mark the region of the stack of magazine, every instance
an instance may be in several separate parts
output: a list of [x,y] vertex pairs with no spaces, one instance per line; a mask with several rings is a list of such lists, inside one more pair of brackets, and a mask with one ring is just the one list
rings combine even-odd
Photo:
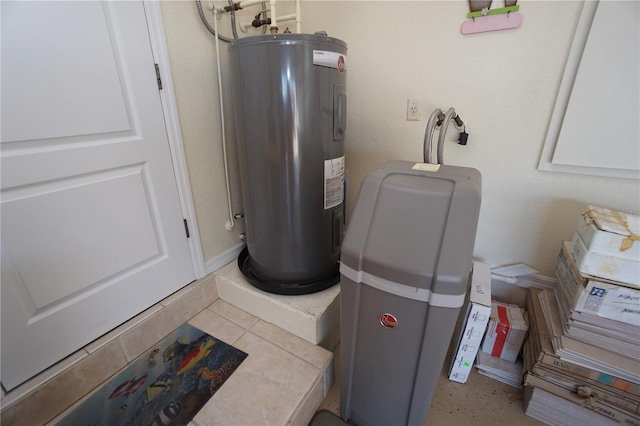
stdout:
[[551,425],[596,424],[619,424],[640,425],[640,308],[640,290],[629,284],[585,275],[578,270],[572,254],[571,243],[564,242],[556,263],[557,286],[556,291],[529,289],[527,304],[529,315],[529,335],[523,350],[525,377],[525,407],[527,414]]

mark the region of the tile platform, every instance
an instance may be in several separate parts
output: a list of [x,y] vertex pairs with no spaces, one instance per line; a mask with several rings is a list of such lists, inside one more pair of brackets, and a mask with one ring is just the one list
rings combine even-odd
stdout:
[[257,289],[248,283],[234,261],[217,271],[218,289],[220,298],[258,317],[313,343],[332,351],[339,342],[339,285],[335,285],[322,291],[307,295],[291,296],[286,296],[266,293]]
[[[226,278],[212,274],[191,284],[7,394],[2,393],[0,425],[54,425],[76,401],[81,400],[95,388],[115,374],[156,342],[186,321],[248,353],[248,357],[191,422],[189,426],[222,425],[306,425],[319,407],[339,414],[339,366],[340,346],[333,353],[219,298],[220,283]],[[448,425],[488,425],[513,424],[534,426],[543,424],[523,414],[521,391],[479,375],[474,369],[467,384],[451,383],[442,372],[425,426]]]
[[332,353],[236,307],[219,298],[216,277],[212,274],[189,285],[10,392],[2,395],[0,425],[53,425],[71,409],[77,401],[82,401],[96,388],[185,321],[249,354],[249,356],[193,419],[190,426],[222,425],[306,425],[333,384],[334,374]]

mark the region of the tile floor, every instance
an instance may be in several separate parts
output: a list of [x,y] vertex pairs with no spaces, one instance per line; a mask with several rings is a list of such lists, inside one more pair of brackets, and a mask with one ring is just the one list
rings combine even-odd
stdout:
[[235,307],[219,299],[206,310],[192,319],[189,323],[247,352],[249,356],[196,416],[192,423],[197,426],[214,425],[306,425],[333,383],[333,357],[331,353]]
[[[190,324],[249,354],[246,359],[192,420],[189,426],[228,425],[307,425],[333,382],[333,357],[332,353],[241,310],[223,300],[219,299],[191,319]],[[70,410],[73,406],[48,424],[53,425]]]
[[6,394],[0,400],[2,425],[21,426],[55,425],[67,412],[90,395],[93,389],[110,378],[185,321],[248,353],[248,357],[192,421],[192,426],[217,425],[306,425],[331,387],[333,380],[333,354],[326,350],[262,320],[220,299],[218,295],[215,275],[212,274],[187,286],[149,309]]
[[[144,349],[159,340],[184,321],[181,317],[190,318],[190,323],[246,352],[250,355],[196,416],[189,426],[222,425],[277,425],[306,425],[317,409],[323,408],[339,413],[339,347],[332,353],[252,315],[218,298],[214,279],[209,278],[191,285],[85,348],[77,354],[61,363],[63,370],[55,374],[46,372],[33,381],[40,381],[39,385],[26,383],[20,390],[2,396],[2,425],[52,425],[67,412],[63,412],[50,422],[39,420],[47,409],[53,413],[44,419],[49,419],[73,403],[60,400],[71,388],[70,383],[95,386],[123,367],[117,367],[104,378],[89,377],[88,370],[91,365],[93,374],[103,373],[97,364],[104,366],[103,359],[117,353],[124,363],[134,360],[139,346]],[[425,426],[440,425],[491,425],[500,424],[541,425],[538,421],[524,415],[520,391],[473,372],[467,384],[450,383],[442,373]],[[54,403],[65,404],[55,411]]]

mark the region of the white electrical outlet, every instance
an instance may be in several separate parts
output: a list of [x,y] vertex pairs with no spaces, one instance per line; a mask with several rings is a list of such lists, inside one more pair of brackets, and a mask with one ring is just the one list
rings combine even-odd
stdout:
[[420,119],[420,100],[418,99],[408,99],[407,104],[407,109],[406,120],[409,121],[419,121]]

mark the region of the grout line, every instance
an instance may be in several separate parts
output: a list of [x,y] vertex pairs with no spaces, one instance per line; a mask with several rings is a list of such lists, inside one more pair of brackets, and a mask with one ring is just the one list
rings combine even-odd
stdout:
[[[270,343],[279,348],[310,365],[319,370],[323,372],[325,371],[327,366],[331,363],[334,357],[333,353],[322,347],[316,344],[314,344],[274,324],[268,322],[259,318],[247,331],[259,338]],[[301,340],[302,342],[324,350],[331,354],[331,357],[323,364],[323,368],[313,364],[309,361],[301,356],[291,351],[285,347],[253,332],[252,330],[260,321],[282,330],[287,333]]]
[[[215,301],[208,305],[205,309],[206,309],[214,313],[245,330],[249,330],[257,323],[261,320],[259,317],[248,312],[243,309],[236,306],[219,298]],[[216,311],[212,308],[214,304],[219,301],[222,301],[227,304],[231,306],[235,309],[239,310],[255,318],[255,319],[249,326],[245,326],[239,322],[221,312]]]

